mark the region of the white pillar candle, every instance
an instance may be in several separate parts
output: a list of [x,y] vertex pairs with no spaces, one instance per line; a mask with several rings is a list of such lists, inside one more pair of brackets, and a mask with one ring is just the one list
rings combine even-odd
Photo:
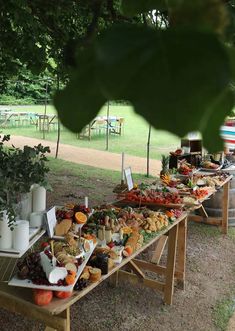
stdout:
[[38,185],[34,185],[33,191],[33,212],[38,212],[45,211],[46,207],[46,189],[43,187]]
[[124,182],[124,159],[125,155],[123,151],[122,153],[122,157],[121,172],[121,178]]
[[24,220],[28,220],[30,219],[30,215],[32,212],[32,191],[29,192],[23,195],[20,202],[21,208],[20,218]]
[[30,226],[33,227],[37,227],[41,228],[43,225],[44,216],[44,212],[34,212],[30,214]]
[[88,208],[88,197],[85,197],[84,202],[86,208]]
[[12,232],[8,225],[8,217],[5,210],[3,213],[1,217],[0,215],[0,249],[8,249],[12,248],[13,236]]
[[25,220],[18,220],[14,226],[13,235],[13,248],[18,251],[22,251],[27,249],[29,245],[29,222]]

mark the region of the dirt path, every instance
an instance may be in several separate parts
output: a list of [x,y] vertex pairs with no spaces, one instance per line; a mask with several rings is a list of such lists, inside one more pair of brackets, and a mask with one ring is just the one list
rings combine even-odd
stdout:
[[[75,163],[98,167],[98,168],[114,170],[120,170],[121,166],[121,154],[114,153],[103,151],[87,148],[80,148],[75,146],[64,144],[60,144],[58,157],[63,160],[70,161]],[[40,143],[45,146],[49,146],[51,150],[51,156],[55,156],[56,147],[56,143],[50,141],[37,139],[29,137],[19,136],[11,136],[11,144],[17,147],[21,147],[25,145],[33,146]],[[146,159],[139,157],[127,155],[125,153],[125,167],[131,166],[133,173],[139,173],[146,174]],[[150,174],[155,175],[160,172],[161,166],[161,161],[150,159]]]

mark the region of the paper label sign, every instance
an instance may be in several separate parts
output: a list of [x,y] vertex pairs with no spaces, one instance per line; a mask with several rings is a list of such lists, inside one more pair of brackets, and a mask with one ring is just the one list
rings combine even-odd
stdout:
[[124,169],[125,176],[128,188],[129,191],[133,189],[134,185],[132,176],[131,167],[127,167],[129,168]]
[[51,237],[52,238],[54,234],[54,229],[55,227],[57,222],[56,217],[56,213],[55,206],[53,207],[46,212],[46,220],[47,230],[49,237]]

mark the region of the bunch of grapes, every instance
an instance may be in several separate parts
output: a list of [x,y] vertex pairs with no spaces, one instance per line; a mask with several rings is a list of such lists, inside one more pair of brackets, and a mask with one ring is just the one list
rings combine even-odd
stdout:
[[88,281],[86,279],[82,278],[81,278],[75,283],[74,288],[74,290],[79,291],[80,291],[87,287],[88,283]]
[[171,211],[173,212],[176,218],[178,218],[182,215],[183,211],[180,209],[172,209]]
[[18,274],[19,278],[24,279],[30,279],[34,284],[41,285],[49,285],[45,272],[44,272],[40,262],[40,253],[36,252],[33,252],[26,256],[23,261],[18,262],[17,266],[18,268]]
[[73,213],[80,212],[81,212],[87,215],[91,213],[91,209],[90,208],[86,208],[86,206],[84,205],[75,205],[73,211],[75,212]]
[[56,212],[56,216],[57,222],[61,223],[59,222],[62,221],[64,219],[70,219],[74,216],[74,212],[73,210],[65,209],[57,209]]

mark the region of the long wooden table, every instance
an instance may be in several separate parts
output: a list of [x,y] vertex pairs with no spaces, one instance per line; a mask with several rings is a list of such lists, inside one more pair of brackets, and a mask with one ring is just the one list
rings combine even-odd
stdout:
[[[184,289],[185,281],[186,246],[187,230],[187,213],[183,213],[181,217],[171,224],[129,257],[125,258],[120,264],[115,266],[107,275],[103,275],[100,281],[91,284],[82,291],[78,292],[74,291],[72,297],[62,300],[54,298],[50,304],[44,307],[41,307],[34,304],[32,298],[32,293],[31,289],[13,287],[9,286],[5,283],[0,283],[0,306],[10,311],[19,313],[31,319],[35,319],[40,321],[46,325],[45,331],[50,331],[54,330],[61,331],[70,331],[70,307],[106,279],[109,278],[112,283],[117,285],[118,281],[128,280],[134,283],[140,282],[144,286],[152,288],[163,294],[163,299],[165,303],[171,305],[173,299],[174,285],[176,281],[182,290]],[[151,262],[144,261],[136,257],[152,245],[155,245]],[[160,281],[146,277],[144,270],[148,270],[158,275],[164,276],[164,281]],[[168,241],[167,250],[167,257],[165,265],[160,264],[160,259],[167,241]]]
[[233,176],[234,175],[231,175],[225,179],[222,184],[218,187],[216,191],[208,195],[206,198],[207,199],[214,194],[220,189],[224,190],[223,191],[222,204],[222,217],[209,217],[203,205],[204,199],[198,207],[194,208],[194,210],[198,210],[200,214],[201,215],[193,215],[192,213],[188,216],[189,221],[193,221],[201,223],[203,223],[211,225],[216,225],[221,227],[221,230],[223,234],[227,234],[228,232],[228,215],[229,193],[229,189],[230,181],[232,180]]

